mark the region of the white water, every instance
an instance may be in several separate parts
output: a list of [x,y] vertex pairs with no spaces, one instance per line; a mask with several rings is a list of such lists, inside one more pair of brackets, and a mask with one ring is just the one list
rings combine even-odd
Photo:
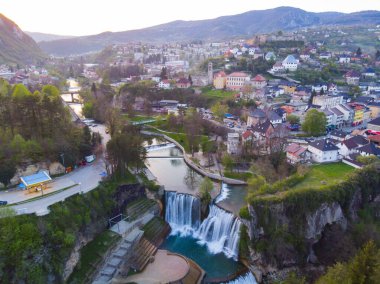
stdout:
[[229,189],[227,184],[223,183],[222,182],[222,186],[221,191],[217,197],[216,196],[215,203],[218,203],[228,198],[230,194],[230,189]]
[[254,276],[251,272],[246,273],[248,274],[243,275],[232,281],[225,283],[226,284],[257,284],[257,282]]
[[183,236],[191,235],[200,225],[200,203],[199,199],[191,195],[185,194],[181,194],[174,192],[166,192],[166,206],[165,219],[170,225],[172,229],[171,235],[179,234]]
[[172,148],[176,146],[174,143],[168,143],[164,144],[158,145],[153,145],[147,146],[145,147],[148,153],[149,152],[163,149]]
[[199,199],[187,194],[181,194],[174,192],[166,192],[166,206],[165,219],[170,225],[172,229],[171,235],[178,234],[182,236],[188,236],[190,235],[199,240],[198,242],[203,245],[206,245],[210,253],[214,254],[223,253],[228,257],[233,258],[237,261],[238,255],[238,248],[240,236],[240,230],[241,222],[232,214],[214,205],[210,205],[210,211],[208,216],[200,225],[200,203]]
[[214,205],[210,205],[210,211],[208,217],[204,220],[199,228],[195,233],[194,236],[199,239],[199,244],[205,244],[211,253],[215,254],[223,252],[227,257],[231,257],[237,260],[238,254],[238,249],[240,234],[240,228],[241,224],[240,220],[234,217],[234,215]]

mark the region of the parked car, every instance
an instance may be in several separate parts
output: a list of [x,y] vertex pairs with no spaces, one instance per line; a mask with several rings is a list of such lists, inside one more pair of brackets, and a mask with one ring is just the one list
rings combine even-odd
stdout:
[[0,201],[0,206],[4,206],[8,204],[8,202],[6,201]]

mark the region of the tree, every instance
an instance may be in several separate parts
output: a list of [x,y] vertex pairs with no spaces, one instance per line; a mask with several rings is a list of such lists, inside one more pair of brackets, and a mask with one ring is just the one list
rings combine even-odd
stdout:
[[315,109],[312,109],[308,111],[306,115],[305,120],[302,125],[302,130],[307,134],[313,136],[319,136],[325,133],[326,129],[326,124],[327,122],[325,114]]
[[211,201],[211,197],[210,193],[213,189],[214,187],[212,182],[209,177],[205,177],[200,185],[199,191],[200,193],[200,197],[203,203],[210,203]]
[[161,71],[160,76],[161,80],[165,80],[168,79],[167,70],[166,66],[165,68],[164,66]]
[[120,110],[117,108],[110,108],[106,111],[105,118],[106,121],[105,121],[110,133],[111,137],[117,132],[120,127]]
[[362,51],[360,47],[359,47],[356,52],[357,57],[361,57],[362,55]]
[[0,162],[0,182],[4,184],[6,186],[8,185],[10,181],[13,177],[16,171],[16,169],[15,165],[13,161],[9,159],[8,160],[2,159]]
[[191,76],[189,73],[188,80],[189,81],[191,86],[193,85],[193,81]]
[[228,112],[228,106],[220,103],[221,102],[218,102],[212,106],[211,109],[211,110],[216,117],[220,119],[223,119],[224,115]]
[[380,50],[377,50],[375,55],[375,59],[378,60],[380,60]]
[[187,139],[189,148],[193,156],[195,154],[194,153],[198,151],[199,146],[201,138],[202,128],[202,118],[201,118],[199,113],[197,112],[195,108],[189,108],[186,113],[184,124]]
[[352,283],[367,283],[372,284],[378,283],[380,272],[380,250],[376,246],[373,241],[369,241],[357,254],[350,262],[346,263],[338,263],[328,269],[327,273],[319,279],[316,283],[319,284]]
[[231,171],[233,167],[234,160],[233,159],[230,155],[226,154],[222,157],[222,164],[224,167],[226,171]]
[[379,157],[378,159],[375,155],[371,155],[369,156],[358,156],[356,159],[356,161],[362,164],[367,165],[372,164],[379,161]]
[[290,114],[291,115],[287,115],[286,120],[291,124],[299,124],[300,122],[300,118],[298,116]]

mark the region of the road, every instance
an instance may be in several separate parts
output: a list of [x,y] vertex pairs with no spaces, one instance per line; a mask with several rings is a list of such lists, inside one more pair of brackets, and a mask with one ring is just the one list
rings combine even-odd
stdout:
[[61,177],[53,182],[60,183],[65,183],[69,184],[76,185],[68,189],[52,195],[49,195],[43,198],[33,201],[18,205],[12,206],[12,208],[16,210],[17,214],[24,214],[35,213],[38,215],[44,215],[49,213],[48,208],[51,205],[60,201],[62,201],[74,194],[82,192],[84,193],[92,190],[97,187],[102,178],[102,174],[105,170],[103,158],[99,158],[90,165],[84,167],[62,177]]

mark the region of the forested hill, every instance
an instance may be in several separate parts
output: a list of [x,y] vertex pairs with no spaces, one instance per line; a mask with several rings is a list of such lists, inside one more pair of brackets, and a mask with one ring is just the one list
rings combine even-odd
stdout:
[[22,31],[15,23],[0,13],[0,64],[11,64],[9,63],[18,64],[34,64],[41,60],[45,57],[44,53],[33,39]]
[[274,9],[250,11],[245,13],[206,20],[192,21],[176,21],[143,29],[118,32],[107,32],[96,35],[86,36],[54,41],[44,42],[39,43],[42,49],[50,54],[57,55],[67,55],[98,51],[110,44],[124,43],[134,41],[158,42],[202,40],[208,40],[210,41],[228,39],[235,37],[249,37],[256,34],[275,32],[280,30],[287,31],[305,27],[331,25],[355,25],[380,24],[380,11],[366,11],[347,14],[335,12],[321,13],[314,13],[291,7],[280,7]]

